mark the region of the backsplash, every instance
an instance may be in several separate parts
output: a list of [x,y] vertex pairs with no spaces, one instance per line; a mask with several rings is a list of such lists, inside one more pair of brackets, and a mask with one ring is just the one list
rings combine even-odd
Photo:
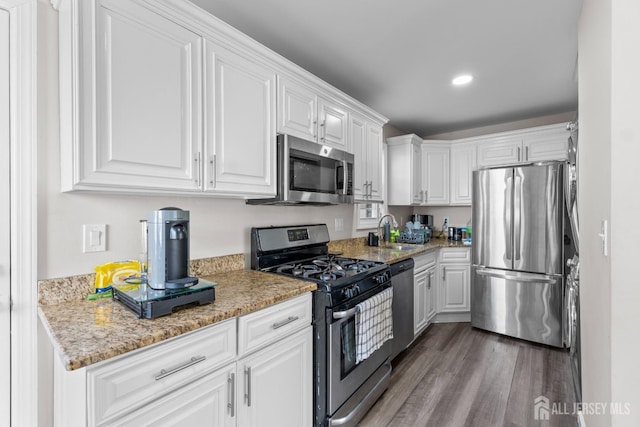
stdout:
[[[89,294],[94,293],[95,273],[60,278],[41,280],[38,283],[38,303],[42,305],[49,305],[62,303],[68,301],[84,300]],[[190,261],[190,274],[196,276],[204,276],[216,273],[237,270],[241,270],[245,268],[245,257],[243,253],[225,256],[199,259]]]

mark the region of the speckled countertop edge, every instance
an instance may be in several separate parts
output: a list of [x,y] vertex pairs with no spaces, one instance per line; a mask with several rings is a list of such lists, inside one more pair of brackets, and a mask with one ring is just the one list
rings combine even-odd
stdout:
[[156,319],[138,319],[135,314],[118,302],[107,298],[90,301],[86,300],[87,290],[91,291],[93,282],[81,283],[92,275],[79,276],[53,281],[43,281],[45,286],[50,285],[54,287],[75,282],[75,287],[69,291],[83,292],[83,297],[66,299],[56,303],[45,298],[46,304],[39,303],[39,317],[51,340],[54,349],[66,370],[76,370],[219,322],[256,311],[308,292],[312,292],[317,288],[315,283],[251,270],[232,270],[199,276],[206,280],[217,282],[215,302],[206,305],[184,309]]
[[372,261],[385,262],[391,264],[440,248],[470,248],[470,245],[464,245],[459,241],[451,241],[443,239],[434,239],[423,245],[401,244],[405,246],[415,247],[415,249],[407,250],[398,250],[383,246],[379,247],[366,245],[366,238],[355,238],[329,242],[329,250],[333,253],[340,253],[341,256]]

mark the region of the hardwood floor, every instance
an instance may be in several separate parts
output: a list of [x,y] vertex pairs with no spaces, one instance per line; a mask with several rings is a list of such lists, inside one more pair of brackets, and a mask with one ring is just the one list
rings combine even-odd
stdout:
[[[390,387],[360,423],[360,427],[405,426],[460,427],[465,426],[491,427],[496,426],[577,426],[577,418],[572,414],[575,401],[568,352],[472,328],[469,323],[443,323],[432,325],[406,350],[394,360]],[[549,399],[551,410],[548,421],[534,419],[534,399],[543,396]]]

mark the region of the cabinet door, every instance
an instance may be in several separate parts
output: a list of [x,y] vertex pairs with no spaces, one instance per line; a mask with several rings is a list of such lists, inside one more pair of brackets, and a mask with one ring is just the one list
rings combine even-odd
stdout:
[[369,200],[374,201],[382,201],[383,193],[384,189],[382,179],[382,166],[383,134],[382,127],[371,123],[367,123],[367,159],[368,179],[370,183],[369,196],[370,194]]
[[207,143],[205,185],[205,190],[235,196],[273,196],[276,192],[276,167],[275,98],[276,77],[274,72],[266,67],[249,60],[207,41],[206,46],[207,69],[206,112]]
[[346,151],[351,152],[351,148],[348,144],[348,113],[344,108],[324,98],[318,98],[318,129],[319,143],[334,147]]
[[466,312],[470,311],[470,268],[469,264],[442,264],[440,267],[440,277],[441,281],[440,292],[441,312]]
[[493,138],[479,143],[477,152],[478,160],[478,167],[496,166],[513,164],[518,163],[523,159],[522,154],[522,141],[521,137],[513,138],[504,138]]
[[129,427],[150,426],[175,426],[206,427],[219,426],[230,427],[235,425],[233,386],[236,366],[234,362],[226,368],[215,372],[185,386],[159,399],[154,400],[142,408],[107,425]]
[[414,335],[416,336],[424,330],[428,323],[427,313],[429,270],[424,270],[414,275]]
[[310,326],[295,334],[249,356],[238,361],[237,381],[238,425],[245,426],[273,426],[288,427],[311,426],[313,420],[312,405],[313,400],[312,361],[312,327]]
[[434,265],[434,267],[427,269],[427,278],[426,301],[425,306],[426,316],[425,316],[428,323],[437,313],[437,299],[438,295],[437,290],[437,269]]
[[[202,141],[201,128],[201,86],[202,42],[198,35],[155,13],[133,3],[103,0],[95,2],[95,49],[84,47],[83,56],[87,68],[83,69],[81,122],[78,127],[83,136],[78,143],[78,158],[72,182],[81,186],[196,191],[201,189],[198,155]],[[90,33],[91,17],[83,21],[85,36]],[[91,56],[95,53],[95,75],[92,75]],[[91,85],[95,83],[95,100],[91,99]],[[90,131],[95,122],[95,132]]]
[[425,194],[422,177],[422,154],[421,147],[414,143],[411,147],[411,171],[412,177],[411,181],[412,193],[412,204],[423,204],[426,202],[425,198]]
[[279,133],[290,134],[313,142],[317,142],[317,98],[314,92],[305,86],[292,81],[284,77],[280,76],[278,79],[278,110],[277,129]]
[[425,204],[430,205],[445,205],[449,204],[449,147],[433,147],[426,144],[422,146],[422,174],[423,186],[425,193]]
[[368,184],[366,187],[368,177],[367,168],[367,141],[366,120],[361,116],[351,112],[350,119],[350,136],[354,158],[353,185],[355,199],[358,201],[366,201],[366,197],[368,193]]
[[451,163],[450,180],[451,192],[450,205],[471,205],[472,199],[472,173],[476,168],[476,143],[464,144],[456,144],[451,147]]
[[531,162],[554,160],[567,160],[568,156],[567,150],[569,133],[564,126],[536,132],[525,136],[524,143],[524,160]]

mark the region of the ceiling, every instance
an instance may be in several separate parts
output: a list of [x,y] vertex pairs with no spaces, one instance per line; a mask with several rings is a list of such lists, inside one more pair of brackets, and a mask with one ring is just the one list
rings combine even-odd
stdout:
[[[389,118],[392,125],[402,131],[424,136],[577,110],[577,30],[581,0],[306,0],[190,0],[194,3],[334,86]],[[451,78],[462,73],[472,73],[475,81],[464,87],[451,86]]]

